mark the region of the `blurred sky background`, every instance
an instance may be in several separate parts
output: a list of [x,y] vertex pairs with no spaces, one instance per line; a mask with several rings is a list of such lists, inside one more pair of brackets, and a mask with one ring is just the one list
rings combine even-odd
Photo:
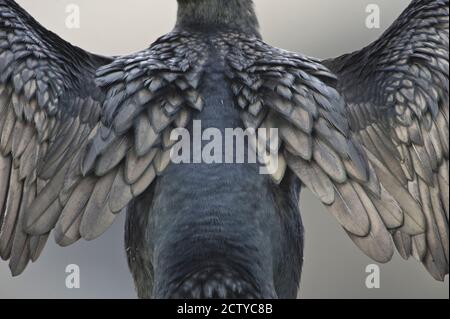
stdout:
[[[365,287],[366,265],[374,263],[358,250],[333,218],[309,192],[303,192],[301,209],[306,231],[305,264],[300,298],[449,298],[448,276],[445,283],[438,283],[415,261],[403,261],[397,254],[391,263],[381,266],[381,288],[370,290]],[[407,0],[255,0],[264,38],[269,44],[320,58],[331,57],[359,49],[377,38],[394,20],[408,4]],[[131,276],[127,268],[123,240],[123,229],[124,217],[122,215],[108,232],[94,242],[79,242],[70,248],[61,248],[55,245],[51,237],[40,259],[34,264],[29,266],[23,275],[12,279],[6,262],[0,262],[0,298],[136,298]],[[90,51],[106,55],[118,55],[131,53],[146,48],[158,37],[170,31],[175,22],[176,0],[20,0],[16,1],[27,9],[38,21],[70,42]],[[81,289],[68,290],[65,286],[65,269],[68,264],[78,264],[81,270]],[[381,10],[381,29],[369,29],[365,28],[366,6],[371,3],[378,4]],[[65,25],[67,4],[78,4],[81,10],[81,29],[68,29]]]

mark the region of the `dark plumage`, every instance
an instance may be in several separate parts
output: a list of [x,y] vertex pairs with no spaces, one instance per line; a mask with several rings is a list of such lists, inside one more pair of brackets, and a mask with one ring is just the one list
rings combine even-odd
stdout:
[[[404,259],[413,256],[424,264],[429,272],[438,280],[443,280],[448,271],[449,257],[449,194],[448,190],[449,146],[448,130],[449,108],[449,81],[448,32],[449,16],[448,1],[442,0],[437,1],[415,0],[378,41],[357,52],[324,63],[340,77],[339,90],[347,101],[348,116],[351,128],[357,138],[371,154],[376,172],[380,177],[386,174],[384,186],[400,204],[409,218],[417,220],[425,219],[426,234],[412,234],[404,227],[398,228],[399,224],[393,221],[392,230],[395,245]],[[399,191],[404,187],[422,207],[421,217],[402,205],[402,195]]]
[[[82,238],[89,240],[99,237],[112,223],[117,215],[127,208],[126,249],[139,298],[295,298],[300,281],[303,256],[303,228],[298,207],[298,198],[301,185],[309,188],[328,208],[356,244],[368,255],[379,262],[389,262],[394,252],[394,242],[402,257],[416,256],[436,279],[443,280],[448,269],[448,0],[415,0],[382,38],[362,51],[325,62],[271,47],[262,42],[252,0],[179,0],[178,20],[174,30],[156,41],[150,48],[131,55],[112,58],[96,56],[73,46],[46,30],[12,0],[0,0],[0,257],[9,261],[13,275],[21,274],[30,260],[37,260],[52,229],[58,244],[67,246]],[[278,128],[281,136],[278,168],[271,176],[258,174],[258,164],[175,164],[170,161],[171,141],[167,138],[175,127],[193,130],[193,120],[201,120],[203,128],[214,127],[223,132],[228,128]]]

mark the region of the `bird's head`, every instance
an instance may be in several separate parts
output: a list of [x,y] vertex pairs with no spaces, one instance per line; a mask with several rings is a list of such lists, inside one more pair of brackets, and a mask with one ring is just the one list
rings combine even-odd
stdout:
[[254,9],[253,0],[178,0],[178,13],[177,26],[200,28],[206,31],[215,28],[222,28],[235,29],[253,35],[259,36],[259,24]]

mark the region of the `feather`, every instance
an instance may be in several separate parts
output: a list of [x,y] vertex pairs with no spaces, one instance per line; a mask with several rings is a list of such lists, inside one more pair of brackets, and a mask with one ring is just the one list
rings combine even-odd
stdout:
[[[427,140],[428,138],[430,142],[430,146],[431,144],[436,155],[436,161],[437,163],[441,163],[444,159],[444,153],[438,130],[436,126],[437,125],[433,123],[429,132],[427,135]],[[428,144],[427,142],[426,147]],[[438,166],[437,164],[436,167]]]
[[426,151],[425,147],[419,146],[413,144],[411,151],[411,156],[415,170],[420,177],[426,181],[430,186],[433,182],[433,172],[431,166],[431,161]]
[[115,219],[116,215],[111,212],[109,205],[107,205],[110,195],[111,188],[113,184],[116,175],[116,171],[113,170],[98,180],[94,188],[85,210],[80,227],[80,235],[86,240],[92,240],[98,237],[105,232]]
[[187,109],[183,108],[178,112],[174,121],[174,123],[176,128],[182,128],[186,127],[189,123],[191,119],[191,114]]
[[307,161],[311,160],[312,156],[313,146],[313,142],[311,137],[302,131],[297,129],[292,125],[288,123],[282,123],[284,124],[279,126],[281,137],[288,145],[293,152],[294,155],[302,157],[303,159]]
[[133,101],[129,101],[123,104],[117,114],[114,118],[114,130],[117,135],[121,135],[130,129],[133,125],[134,120],[143,110],[142,106],[137,103]]
[[410,139],[414,144],[422,146],[424,145],[424,143],[422,135],[420,128],[420,126],[417,120],[414,120],[408,128],[409,135]]
[[156,177],[156,172],[153,166],[154,165],[150,165],[140,179],[136,183],[132,185],[132,193],[135,198],[142,194],[148,187],[153,181]]
[[[388,193],[384,187],[381,187],[381,194],[380,198],[375,197],[371,197],[373,203],[376,207],[378,212],[384,223],[388,229],[396,229],[404,225],[404,215],[402,209],[398,205],[394,198]],[[410,235],[414,235],[419,234],[414,229],[412,230],[405,226],[403,229],[404,232]]]
[[393,143],[386,140],[380,139],[378,134],[376,130],[370,125],[366,130],[366,131],[374,146],[380,156],[379,158],[385,165],[389,170],[398,180],[402,185],[406,185],[407,181],[406,177],[403,172],[403,170],[400,165],[399,157],[397,150],[394,148],[385,146]]
[[443,161],[440,167],[439,166],[438,180],[440,192],[440,195],[442,199],[442,203],[443,203],[446,215],[447,221],[449,221],[449,202],[450,202],[448,189],[449,191],[449,164],[448,159],[447,161]]
[[[311,123],[308,123],[308,116],[302,118],[307,112],[302,109],[298,106],[296,107],[290,99],[284,98],[278,94],[267,97],[265,104],[269,107],[272,108],[275,112],[288,118],[294,116],[296,117],[291,120],[306,130]],[[300,110],[295,111],[295,108],[299,108]],[[290,90],[286,88],[289,92],[290,94]],[[246,102],[244,106],[246,106]]]
[[288,119],[298,128],[308,134],[312,133],[313,125],[313,120],[311,114],[307,111],[301,107],[294,107]]
[[97,161],[95,172],[97,176],[103,176],[105,175],[119,164],[125,157],[127,153],[131,146],[129,138],[125,134],[125,136],[117,140],[109,146]]
[[23,245],[24,249],[17,254],[12,254],[9,265],[10,270],[13,277],[18,276],[23,272],[29,262],[30,258],[30,253],[28,241],[30,241],[28,237]]
[[28,177],[30,179],[33,170],[35,170],[38,164],[39,148],[37,144],[36,139],[34,136],[30,142],[29,142],[27,147],[21,158],[20,157],[19,174],[21,179],[24,179]]
[[58,197],[60,192],[63,188],[64,183],[64,179],[70,163],[66,163],[64,167],[55,174],[55,175],[46,185],[41,191],[28,209],[28,213],[25,219],[25,228],[26,232],[32,235],[40,235],[48,233],[55,225],[60,215],[62,208],[59,202]]
[[48,240],[49,234],[49,233],[44,235],[38,236],[34,236],[30,237],[29,242],[30,258],[32,262],[36,262],[42,253],[43,250]]
[[427,249],[426,236],[425,234],[420,234],[422,235],[417,235],[413,237],[412,238],[412,254],[416,260],[420,261],[424,260],[427,253]]
[[423,263],[428,271],[433,277],[435,280],[439,281],[444,282],[445,278],[445,277],[448,273],[448,266],[447,269],[442,268],[437,264],[436,263],[431,252],[428,251],[423,261]]
[[405,223],[408,223],[409,227],[417,230],[423,233],[426,229],[426,221],[421,208],[417,202],[403,187],[385,166],[374,156],[367,150],[367,154],[383,186],[392,196],[398,203],[405,215]]
[[343,157],[348,156],[350,151],[349,148],[349,139],[341,133],[335,129],[331,128],[329,123],[323,118],[319,118],[315,123],[314,128],[315,131],[320,138],[320,139],[324,141],[335,150]]
[[285,151],[285,157],[289,166],[306,186],[325,204],[330,205],[334,202],[335,198],[333,185],[329,177],[313,162],[308,162]]
[[449,127],[448,123],[445,118],[445,116],[441,114],[435,119],[436,125],[440,138],[441,143],[444,153],[447,157],[448,159],[449,153]]
[[3,220],[1,228],[0,237],[0,255],[5,261],[8,254],[9,256],[8,245],[13,242],[14,231],[19,212],[22,195],[22,184],[19,179],[19,174],[18,169],[12,168],[10,176],[8,193]]
[[411,236],[405,234],[400,231],[395,231],[393,237],[394,243],[400,255],[406,260],[411,256],[412,246],[412,241]]
[[182,96],[175,92],[176,91],[172,91],[165,96],[164,110],[166,114],[170,117],[176,114],[180,109],[183,102],[184,102]]
[[145,114],[141,114],[137,120],[137,123],[135,127],[135,150],[138,156],[142,156],[146,155],[155,144],[159,138],[159,134],[154,130],[148,118]]
[[432,141],[431,136],[429,132],[426,132],[424,127],[422,127],[424,142],[424,147],[429,159],[429,163],[432,170],[432,171],[436,171],[440,162],[438,158],[438,156]]
[[203,101],[199,93],[195,90],[190,90],[186,91],[186,96],[188,103],[189,101],[189,106],[198,111],[201,112],[203,108]]
[[370,231],[370,223],[368,213],[365,208],[355,189],[354,185],[349,182],[344,184],[335,185],[335,201],[328,207],[327,207],[330,212],[347,231],[357,236],[366,237]]
[[449,262],[449,249],[450,251],[449,243],[449,226],[443,206],[441,201],[440,190],[438,186],[437,176],[435,176],[435,180],[434,187],[429,187],[431,206],[433,210],[433,214],[436,225],[446,259],[448,265]]
[[82,214],[79,214],[72,223],[69,228],[63,229],[61,224],[57,223],[54,230],[54,234],[55,242],[62,247],[66,247],[73,244],[81,238],[80,230],[81,223],[83,216]]
[[161,142],[163,150],[167,150],[173,147],[179,140],[172,140],[172,133],[174,129],[170,126],[164,130],[162,135]]
[[131,186],[125,181],[124,172],[124,168],[119,166],[117,174],[111,189],[111,194],[109,200],[109,207],[112,213],[120,213],[128,204],[133,198],[133,195],[131,190]]
[[96,161],[99,156],[104,153],[107,148],[112,144],[117,141],[118,137],[113,133],[109,134],[109,136],[105,139],[102,138],[102,133],[101,135],[100,130],[104,126],[99,126],[100,129],[98,129],[91,143],[89,144],[87,152],[84,157],[81,164],[81,173],[85,176],[95,167]]
[[22,122],[23,120],[23,112],[25,105],[22,97],[17,95],[18,93],[14,94],[13,93],[11,100],[11,105],[14,111],[16,118],[17,121]]
[[394,130],[396,134],[396,136],[399,140],[401,142],[405,144],[409,143],[410,141],[410,139],[407,127],[404,126],[400,124],[394,127]]
[[382,187],[374,168],[372,166],[368,160],[366,164],[368,167],[368,179],[367,181],[363,183],[364,187],[367,191],[375,196],[381,197]]
[[165,114],[163,110],[160,105],[156,104],[150,107],[149,112],[150,121],[154,131],[159,134],[161,132],[166,128],[169,126],[173,119]]
[[93,99],[88,97],[89,98],[81,99],[79,103],[81,109],[80,114],[80,119],[82,123],[86,123],[89,121],[92,112],[95,107]]
[[14,234],[14,238],[11,253],[10,268],[14,277],[22,273],[28,263],[30,258],[29,255],[30,253],[28,245],[29,241],[29,237],[26,233],[23,228],[23,223],[24,217],[26,213],[27,208],[34,198],[35,194],[33,190],[28,184],[23,187],[23,192],[19,211]]
[[423,210],[425,214],[427,223],[426,241],[427,243],[427,251],[431,253],[433,260],[434,264],[437,268],[438,272],[445,275],[448,264],[440,236],[437,224],[434,215],[430,195],[430,190],[428,185],[419,178],[419,189],[422,202]]
[[19,158],[23,153],[28,145],[33,134],[33,130],[32,126],[28,125],[26,125],[20,121],[16,121],[16,124],[14,129],[12,147],[12,153],[14,157],[15,158]]
[[263,130],[258,130],[258,142],[261,146],[261,149],[273,153],[278,153],[282,142],[278,135],[277,120],[276,115],[270,112],[259,128]]
[[353,186],[363,204],[368,217],[369,217],[370,231],[368,235],[363,237],[357,236],[350,232],[349,235],[354,242],[359,247],[370,257],[376,261],[382,263],[390,262],[394,253],[394,245],[390,234],[384,225],[370,199],[358,184],[353,184]]
[[268,112],[267,110],[263,110],[256,116],[253,115],[247,112],[242,112],[241,115],[241,119],[245,127],[255,129],[259,128],[261,124],[267,116]]
[[348,175],[352,178],[363,184],[367,184],[370,180],[371,176],[369,171],[372,169],[369,164],[367,159],[359,145],[355,140],[349,140],[348,143],[348,152],[343,161],[344,166]]
[[0,154],[0,231],[1,233],[1,228],[3,217],[3,210],[8,194],[8,187],[10,178],[11,168],[11,160],[10,156],[4,157]]
[[164,151],[160,150],[156,155],[153,163],[156,173],[159,177],[163,172],[171,162],[171,151],[169,150]]
[[318,115],[318,110],[316,101],[312,98],[308,96],[309,97],[306,97],[300,94],[294,94],[294,102],[301,107],[306,110],[315,119]]
[[108,74],[106,74],[102,76],[97,79],[99,85],[102,86],[107,86],[124,79],[125,75],[125,73],[121,71],[115,71],[117,72],[112,72]]
[[366,129],[370,130],[373,135],[376,135],[376,139],[380,141],[386,151],[390,153],[392,157],[396,158],[399,161],[400,157],[395,146],[392,141],[390,137],[386,135],[387,131],[386,132],[386,127],[380,127],[380,124],[373,124]]
[[155,148],[149,152],[145,155],[141,157],[137,156],[135,151],[133,149],[128,153],[127,158],[125,165],[125,170],[126,172],[124,177],[126,181],[129,185],[136,183],[139,179],[144,173],[155,157],[159,149]]
[[136,94],[135,98],[138,103],[138,104],[143,106],[150,102],[153,99],[154,95],[150,91],[146,89],[142,89],[137,93]]
[[92,177],[89,177],[84,179],[80,182],[72,193],[64,208],[58,221],[55,227],[55,239],[58,244],[62,246],[66,246],[73,243],[81,237],[79,233],[79,227],[81,222],[81,218],[96,184],[96,178]]
[[320,140],[315,140],[313,146],[313,155],[314,159],[317,163],[325,172],[329,176],[338,183],[344,183],[347,179],[347,175],[345,169],[341,160],[337,154],[328,146]]
[[164,85],[163,79],[159,78],[155,76],[153,76],[150,80],[148,87],[148,89],[152,92],[150,93],[155,93],[161,89]]
[[9,110],[4,121],[3,128],[2,132],[0,132],[0,151],[4,154],[8,153],[10,150],[11,144],[12,142],[11,135],[15,126],[15,119],[14,110],[10,107]]
[[272,181],[276,184],[280,184],[285,174],[287,165],[284,157],[281,153],[275,152],[277,153],[273,153],[265,154],[263,156],[264,158],[262,162],[263,162],[267,171],[267,173],[271,175]]
[[408,180],[409,181],[413,180],[416,173],[415,173],[411,155],[411,153],[408,146],[404,144],[400,145],[401,150],[398,151],[401,155],[401,164],[403,171],[405,175]]
[[71,149],[73,148],[74,142],[79,132],[80,124],[79,118],[67,123],[63,123],[64,129],[66,132],[61,134],[56,140],[56,142],[49,147],[48,154],[44,163],[39,168],[39,174],[42,178],[46,179],[50,179],[57,170],[65,163],[64,159],[68,153],[72,153]]

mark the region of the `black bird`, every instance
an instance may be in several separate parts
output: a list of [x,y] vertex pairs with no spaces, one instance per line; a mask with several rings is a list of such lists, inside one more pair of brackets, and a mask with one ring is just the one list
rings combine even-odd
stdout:
[[[83,238],[89,241],[103,234],[121,211],[127,209],[126,250],[139,298],[296,298],[300,281],[303,256],[303,228],[298,206],[300,188],[305,185],[323,202],[353,240],[368,255],[380,263],[390,261],[396,247],[404,258],[415,256],[437,280],[443,280],[449,269],[448,227],[449,109],[449,15],[448,0],[415,0],[381,38],[363,50],[332,60],[322,61],[268,46],[261,39],[252,0],[179,0],[178,20],[174,30],[156,41],[150,48],[127,56],[110,58],[95,55],[73,46],[41,26],[13,0],[0,0],[0,257],[9,261],[13,276],[21,274],[30,260],[36,261],[53,229],[56,242],[65,247]],[[171,164],[170,151],[175,142],[169,136],[175,127],[193,131],[193,120],[201,120],[204,128],[278,128],[282,142],[276,145],[278,166],[271,176],[260,175],[258,163],[228,164]]]

